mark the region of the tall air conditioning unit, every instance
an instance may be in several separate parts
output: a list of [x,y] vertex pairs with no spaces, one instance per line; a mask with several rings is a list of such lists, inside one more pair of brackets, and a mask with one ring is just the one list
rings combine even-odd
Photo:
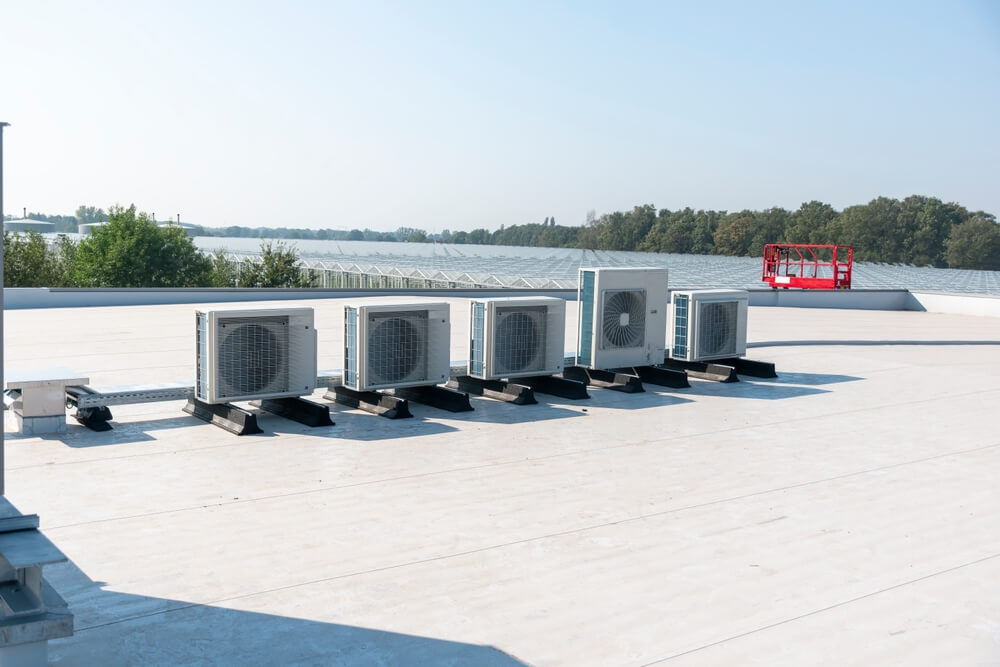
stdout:
[[203,403],[220,404],[236,401],[271,399],[309,395],[315,388],[317,369],[317,339],[312,308],[284,308],[262,309],[220,308],[196,311],[196,398]]
[[663,363],[666,333],[666,315],[668,299],[667,270],[662,268],[581,268],[579,275],[579,316],[577,365],[598,370],[650,365]]
[[471,301],[470,324],[470,350],[468,368],[468,376],[485,380],[557,374],[562,371],[565,354],[565,303],[563,299],[547,297],[511,297],[477,300]]
[[681,290],[672,292],[671,298],[672,310],[669,340],[670,340],[670,358],[686,361],[700,361],[743,356],[746,352],[746,340],[748,301],[748,292],[743,290],[707,289],[703,290]]
[[345,306],[345,339],[343,381],[345,387],[358,391],[441,384],[447,381],[450,374],[450,319],[448,303],[438,302],[413,304],[382,304]]

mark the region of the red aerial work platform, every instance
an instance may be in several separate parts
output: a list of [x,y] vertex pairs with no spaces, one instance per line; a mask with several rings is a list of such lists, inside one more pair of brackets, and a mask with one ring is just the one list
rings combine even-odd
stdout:
[[851,287],[853,252],[853,248],[849,246],[818,244],[766,244],[764,250],[762,280],[770,284],[772,288],[847,289]]

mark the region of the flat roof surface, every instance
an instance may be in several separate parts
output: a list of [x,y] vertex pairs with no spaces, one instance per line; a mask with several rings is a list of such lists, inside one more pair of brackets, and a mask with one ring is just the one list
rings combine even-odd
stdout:
[[[748,358],[775,362],[780,378],[724,384],[693,380],[690,389],[667,390],[648,385],[641,395],[591,388],[591,400],[572,401],[539,394],[540,404],[525,407],[473,397],[474,412],[453,414],[413,404],[414,419],[392,421],[330,403],[335,426],[314,429],[261,413],[262,435],[237,437],[182,413],[182,401],[114,407],[113,431],[95,434],[71,421],[64,436],[6,436],[6,496],[23,512],[40,514],[43,531],[71,560],[44,571],[76,616],[76,635],[49,643],[53,665],[196,664],[490,665],[989,664],[1000,662],[1000,330],[998,319],[945,314],[814,309],[750,308]],[[5,314],[6,364],[22,366],[65,365],[88,376],[93,387],[194,380],[194,305],[10,311]],[[321,300],[258,305],[316,307],[320,368],[339,368],[343,317],[338,303]],[[453,359],[465,358],[467,300],[451,298]],[[568,302],[568,342],[574,337],[576,304]]]

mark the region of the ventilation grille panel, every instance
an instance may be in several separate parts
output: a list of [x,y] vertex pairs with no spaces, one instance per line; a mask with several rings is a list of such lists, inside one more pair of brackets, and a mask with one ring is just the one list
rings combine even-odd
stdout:
[[368,313],[367,344],[367,361],[368,384],[373,385],[406,382],[427,377],[428,312],[403,311]]
[[218,318],[216,331],[217,343],[216,372],[218,383],[218,394],[224,396],[239,396],[263,393],[289,392],[288,371],[289,337],[289,318],[285,316],[269,317],[239,318]]
[[698,335],[697,348],[699,356],[735,355],[737,351],[737,338],[736,334],[738,311],[738,303],[733,301],[703,303],[699,305],[698,320]]
[[545,366],[546,326],[547,312],[545,306],[525,307],[497,308],[494,335],[494,370],[495,374],[516,373],[534,370],[542,370]]
[[645,343],[646,290],[609,290],[604,293],[603,306],[601,315],[602,331],[602,349],[617,349],[642,347]]

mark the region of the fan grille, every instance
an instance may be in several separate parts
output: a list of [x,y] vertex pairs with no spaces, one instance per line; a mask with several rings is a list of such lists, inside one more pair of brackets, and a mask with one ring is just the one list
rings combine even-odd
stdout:
[[426,311],[420,312],[411,312],[370,313],[367,343],[367,365],[369,376],[369,384],[389,384],[397,382],[417,380],[427,376],[427,358],[426,351],[428,328],[428,316]]
[[732,355],[736,353],[736,329],[738,310],[738,303],[733,301],[725,302],[711,302],[701,304],[699,309],[698,332],[698,356]]
[[494,360],[496,373],[517,372],[542,369],[544,365],[545,327],[546,309],[543,305],[538,307],[496,308],[497,320],[494,339]]
[[223,396],[241,396],[269,392],[288,392],[288,373],[289,321],[287,315],[274,317],[230,318],[219,319],[217,333],[218,340],[217,376],[219,383],[219,394]]
[[602,314],[602,349],[634,348],[643,346],[645,342],[645,329],[646,295],[645,290],[608,290],[604,295]]

